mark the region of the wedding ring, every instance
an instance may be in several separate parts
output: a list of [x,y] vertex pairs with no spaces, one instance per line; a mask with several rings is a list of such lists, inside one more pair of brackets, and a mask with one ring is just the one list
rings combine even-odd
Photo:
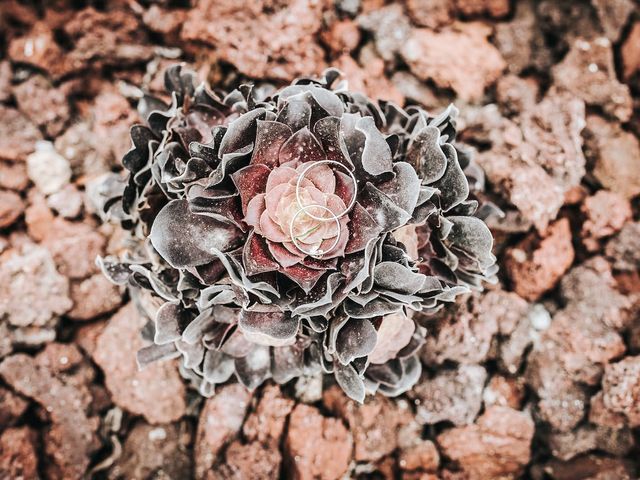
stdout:
[[[295,189],[296,199],[301,208],[307,208],[302,203],[300,196],[300,188],[302,180],[309,170],[315,167],[325,164],[335,164],[345,170],[352,180],[354,185],[354,191],[349,204],[344,211],[336,215],[332,213],[335,217],[339,218],[345,215],[351,210],[355,203],[357,195],[357,182],[353,173],[345,166],[337,161],[327,160],[322,160],[315,162],[310,162],[310,165],[305,168],[300,174],[297,180]],[[308,216],[317,220],[325,220],[325,218],[317,217],[310,213],[307,213]]]
[[[314,258],[319,258],[333,250],[339,243],[341,234],[341,227],[339,217],[334,214],[330,209],[321,205],[307,205],[298,210],[291,220],[289,228],[289,231],[292,241],[299,251]],[[319,249],[314,251],[309,251],[302,248],[294,232],[295,220],[303,213],[304,213],[311,218],[325,222],[331,220],[335,221],[337,228],[337,233],[334,242],[328,249],[324,250]],[[319,208],[329,213],[332,216],[329,218],[312,216],[307,210],[311,208]]]

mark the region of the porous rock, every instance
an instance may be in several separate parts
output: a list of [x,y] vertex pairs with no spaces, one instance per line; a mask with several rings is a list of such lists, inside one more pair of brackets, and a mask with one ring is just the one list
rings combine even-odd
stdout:
[[38,75],[34,75],[25,81],[14,87],[13,90],[20,110],[35,124],[44,129],[48,137],[55,137],[61,133],[70,119],[71,112],[66,93],[62,88],[56,88],[44,76]]
[[495,18],[503,17],[509,13],[510,9],[510,5],[508,0],[455,0],[456,11],[465,16],[483,15],[485,14]]
[[562,433],[550,432],[546,435],[545,441],[548,442],[552,455],[561,460],[569,460],[587,452],[598,449],[617,456],[624,456],[630,451],[634,444],[633,436],[631,432],[628,428],[616,429],[605,427],[584,424],[571,431]]
[[589,115],[587,119],[585,142],[587,149],[587,154],[594,164],[593,175],[607,189],[618,193],[629,199],[640,193],[640,170],[638,166],[638,158],[640,158],[640,141],[632,134],[622,129],[619,124],[608,121],[598,115]]
[[314,40],[314,35],[322,25],[322,12],[325,2],[321,1],[312,3],[302,0],[297,0],[272,8],[269,2],[260,1],[241,6],[232,0],[221,1],[207,0],[199,0],[189,13],[181,31],[181,37],[184,41],[202,43],[215,46],[217,57],[234,65],[243,73],[251,77],[289,80],[301,75],[308,75],[319,71],[324,65],[324,53],[321,48]]
[[398,446],[399,441],[398,436],[402,425],[407,422],[409,414],[406,404],[402,410],[402,404],[396,404],[388,399],[379,396],[368,399],[364,404],[360,405],[346,397],[338,387],[332,387],[323,394],[324,403],[330,411],[345,420],[353,436],[354,446],[354,459],[358,462],[375,462],[392,453]]
[[129,303],[120,309],[111,319],[99,336],[93,358],[105,373],[105,384],[111,393],[114,403],[133,414],[143,415],[149,423],[155,424],[172,422],[182,417],[186,412],[185,387],[173,362],[161,362],[150,365],[140,371],[136,361],[136,352],[146,345],[140,335],[140,331],[146,322],[133,303]]
[[72,279],[84,279],[98,270],[95,263],[95,259],[102,254],[107,240],[89,225],[77,222],[71,223],[65,223],[59,222],[51,235],[46,237],[43,243],[51,253],[61,273]]
[[494,43],[506,61],[508,70],[512,73],[519,74],[524,70],[533,66],[540,70],[547,68],[551,65],[552,61],[551,53],[545,43],[544,34],[536,17],[536,1],[525,0],[515,3],[515,13],[512,19],[498,23],[495,27]]
[[599,19],[605,34],[610,41],[614,43],[618,42],[622,32],[627,23],[629,17],[637,8],[632,0],[590,0],[595,8]]
[[633,25],[628,36],[621,47],[621,52],[623,67],[623,77],[627,82],[640,68],[640,22],[636,21]]
[[591,398],[589,408],[589,422],[596,425],[607,427],[617,430],[623,429],[626,425],[626,417],[622,413],[610,411],[604,403],[604,392],[601,390]]
[[581,180],[585,173],[586,160],[581,148],[583,141],[581,134],[585,126],[585,104],[581,99],[567,92],[557,89],[551,89],[542,100],[530,109],[526,109],[519,117],[519,122],[525,141],[536,150],[535,157],[524,160],[541,166],[565,192],[570,188],[580,184]]
[[475,310],[478,316],[494,317],[500,334],[506,336],[512,333],[523,318],[527,316],[529,309],[529,304],[522,298],[515,293],[502,290],[491,290],[477,297],[475,304]]
[[256,406],[254,411],[250,413],[243,425],[243,431],[244,437],[250,441],[257,441],[268,447],[274,448],[279,445],[284,431],[287,419],[295,404],[293,400],[284,396],[279,386],[273,385],[267,385],[262,391],[262,395]]
[[605,407],[611,411],[624,414],[632,428],[640,425],[640,356],[629,356],[618,362],[606,366],[602,384],[604,393],[603,400]]
[[401,4],[391,4],[382,8],[369,12],[358,17],[358,24],[366,30],[373,32],[376,49],[381,58],[387,61],[391,61],[400,51],[411,34],[411,26],[409,20],[405,15]]
[[602,366],[624,353],[625,347],[622,337],[613,329],[598,321],[596,317],[588,317],[585,312],[573,307],[564,310],[556,314],[550,327],[541,339],[541,343],[546,341],[549,345],[555,341],[555,359],[574,380],[590,384],[595,383],[602,372]]
[[86,321],[108,313],[116,309],[122,302],[122,293],[121,288],[113,284],[102,274],[98,273],[86,279],[71,283],[70,296],[74,304],[73,308],[67,313],[68,317],[75,320]]
[[453,21],[452,0],[407,0],[406,5],[408,14],[413,22],[417,25],[433,29],[449,24]]
[[403,95],[386,77],[384,73],[384,63],[382,59],[377,57],[371,58],[366,61],[361,65],[350,56],[345,54],[340,56],[335,62],[335,66],[341,70],[348,81],[351,89],[365,93],[371,98],[375,100],[387,100],[392,101],[400,105],[404,104],[404,99]]
[[192,461],[189,451],[191,442],[189,427],[186,423],[177,423],[157,425],[150,425],[140,420],[129,433],[122,447],[122,453],[109,473],[109,479],[129,478],[134,479],[161,478],[176,479],[187,478],[191,477]]
[[434,442],[430,440],[422,440],[414,445],[402,449],[399,454],[398,464],[403,471],[412,472],[436,472],[440,463],[440,454]]
[[6,228],[10,226],[21,216],[24,211],[25,206],[20,196],[14,192],[0,190],[0,229]]
[[543,231],[556,216],[565,199],[565,193],[578,184],[584,174],[586,161],[581,149],[582,143],[581,133],[585,123],[585,103],[569,93],[551,89],[542,101],[511,120],[503,117],[495,105],[489,105],[475,110],[471,109],[466,112],[462,139],[485,147],[488,143],[492,148],[483,147],[476,157],[478,163],[485,171],[488,180],[505,199],[518,210],[519,215],[524,221],[533,223],[539,231]]
[[573,42],[570,50],[561,63],[557,64],[552,70],[555,85],[571,92],[585,101],[587,105],[600,107],[609,115],[623,122],[630,119],[632,111],[632,101],[628,86],[622,84],[617,80],[614,63],[611,41],[605,37],[599,37],[593,40],[579,38]]
[[624,226],[619,234],[608,242],[605,251],[606,255],[612,260],[613,267],[618,270],[632,272],[640,267],[640,222],[629,222]]
[[511,330],[501,330],[503,336],[500,340],[498,348],[498,355],[499,365],[503,371],[507,372],[512,375],[518,372],[523,362],[527,348],[533,343],[538,341],[542,332],[546,330],[551,323],[551,316],[547,309],[541,304],[537,304],[527,307]]
[[466,301],[461,301],[447,308],[445,315],[440,316],[430,327],[425,346],[421,352],[421,358],[427,365],[440,365],[448,360],[466,364],[476,364],[485,361],[488,355],[493,337],[498,331],[498,324],[494,315],[477,307],[478,298],[471,298]]
[[183,9],[166,9],[156,4],[152,4],[145,12],[142,18],[145,25],[155,32],[167,36],[173,36],[177,34],[185,20],[187,11]]
[[527,300],[533,301],[538,299],[543,294],[553,288],[562,276],[570,267],[574,259],[574,251],[572,246],[570,225],[567,219],[560,219],[549,227],[544,237],[540,240],[534,233],[526,238],[515,247],[508,250],[506,254],[505,267],[516,293]]
[[239,434],[250,404],[251,394],[247,389],[237,383],[220,388],[213,397],[206,400],[200,413],[194,448],[195,476],[198,479],[206,478],[207,472],[213,468],[223,448]]
[[0,159],[14,161],[24,161],[28,155],[34,151],[36,143],[42,139],[42,134],[22,113],[15,109],[0,105],[0,118],[2,118],[2,122],[0,122]]
[[507,407],[493,406],[488,408],[475,424],[446,430],[437,437],[437,442],[442,451],[443,455],[457,462],[464,473],[469,480],[492,478],[516,478],[531,459],[530,447],[534,432],[534,423],[528,414]]
[[72,222],[59,217],[54,217],[45,200],[42,196],[36,194],[31,196],[31,205],[26,209],[25,218],[29,234],[34,240],[38,241],[50,251],[60,272],[71,279],[84,279],[99,271],[95,263],[96,256],[103,254],[106,243],[106,238],[89,223],[81,222]]
[[138,115],[123,95],[110,87],[100,92],[96,97],[91,110],[93,122],[91,133],[92,138],[91,142],[95,147],[100,159],[97,164],[84,160],[84,171],[87,175],[94,176],[109,171],[112,166],[119,164],[121,159],[131,147],[131,142],[129,138],[129,130],[135,124],[140,122]]
[[0,478],[13,479],[31,479],[36,480],[40,478],[38,470],[37,440],[37,436],[35,431],[28,427],[22,427],[18,428],[8,428],[1,433],[0,438]]
[[47,197],[47,203],[50,208],[55,211],[64,218],[73,219],[79,216],[83,208],[84,198],[83,194],[72,184],[68,184],[58,191]]
[[635,467],[632,461],[594,454],[591,454],[583,456],[579,456],[569,461],[565,462],[558,460],[552,460],[546,463],[541,469],[544,473],[551,476],[555,480],[574,480],[578,475],[579,478],[599,480],[631,480],[635,478]]
[[29,180],[25,164],[21,162],[12,162],[0,160],[0,188],[3,188],[20,192],[26,189],[29,183]]
[[496,85],[496,94],[497,100],[502,110],[510,114],[520,114],[524,113],[528,110],[533,109],[536,103],[539,90],[538,82],[532,77],[525,78],[512,74],[507,74],[499,79]]
[[[247,444],[243,444],[239,441],[235,441],[227,448],[225,460],[224,464],[216,470],[209,472],[206,478],[209,480],[243,480],[249,478],[272,479],[280,478],[280,473],[282,457],[278,449],[266,447],[259,442],[252,442]],[[301,476],[295,478],[321,478],[319,477],[311,477]]]
[[63,157],[67,159],[75,176],[79,176],[86,175],[90,177],[107,171],[112,164],[112,160],[111,156],[104,158],[104,152],[110,150],[107,146],[113,142],[122,143],[122,140],[110,136],[104,132],[102,138],[98,141],[88,122],[82,121],[77,121],[67,128],[64,133],[56,138],[54,144],[56,149]]
[[418,401],[416,416],[417,420],[425,424],[432,424],[447,420],[458,426],[472,423],[480,411],[482,400],[482,393],[487,375],[485,368],[478,365],[462,365],[454,370],[446,370],[439,373],[434,377],[416,385],[412,394]]
[[0,102],[7,102],[11,97],[11,84],[13,75],[10,63],[6,60],[2,60],[0,63]]
[[585,220],[582,226],[581,233],[583,242],[588,250],[593,251],[597,250],[600,246],[599,241],[616,233],[622,229],[625,224],[632,216],[631,205],[623,196],[618,193],[605,190],[600,190],[593,195],[585,199],[581,207],[581,211],[585,216]]
[[447,99],[435,94],[435,89],[423,82],[410,72],[404,71],[397,71],[391,76],[391,81],[396,90],[404,97],[409,100],[413,100],[428,109],[437,110],[445,108],[447,104]]
[[331,23],[328,29],[321,32],[321,38],[331,50],[337,53],[348,53],[352,51],[358,46],[361,37],[360,32],[356,23],[349,19],[337,20]]
[[521,408],[525,393],[525,387],[524,383],[521,379],[499,375],[494,375],[490,380],[483,392],[483,401],[486,408],[493,405],[504,406],[517,410]]
[[572,269],[560,282],[560,292],[562,299],[566,302],[568,309],[580,312],[587,318],[592,318],[596,322],[619,331],[625,329],[629,324],[632,304],[629,298],[618,291],[615,279],[612,274],[611,266],[604,258],[597,256]]
[[147,34],[141,26],[141,21],[132,9],[113,7],[108,12],[98,10],[92,7],[87,7],[76,12],[70,20],[63,25],[63,29],[68,38],[72,41],[74,48],[65,56],[76,65],[88,66],[99,68],[106,65],[113,65],[121,67],[138,63],[150,59],[153,55],[153,47],[146,44]]
[[95,448],[94,425],[88,420],[83,407],[85,403],[80,390],[71,384],[67,384],[56,378],[50,369],[38,364],[37,360],[24,354],[17,354],[5,359],[0,365],[0,375],[13,389],[26,396],[31,398],[44,407],[53,424],[45,433],[45,445],[47,454],[52,458],[52,464],[48,470],[49,478],[60,479],[81,479],[90,463],[90,454]]
[[8,50],[9,58],[15,62],[25,63],[39,68],[47,72],[54,78],[59,78],[71,72],[81,66],[64,53],[62,49],[55,40],[53,31],[50,25],[44,22],[36,22],[32,27],[25,35],[15,38],[9,43]]
[[71,179],[71,169],[68,161],[56,151],[50,142],[39,142],[35,152],[29,155],[27,159],[27,169],[29,177],[41,193],[48,195],[59,191],[69,183]]
[[588,396],[583,386],[576,384],[564,370],[558,359],[559,354],[557,345],[553,344],[547,348],[536,347],[528,357],[527,369],[525,375],[527,383],[536,393],[539,400],[536,406],[539,419],[549,424],[555,431],[566,432],[577,426],[584,419]]
[[352,456],[353,442],[351,435],[338,419],[323,417],[315,408],[299,403],[290,414],[288,431],[285,440],[285,458],[286,468],[290,475],[300,480],[309,479],[317,479],[328,480],[340,477],[346,473]]
[[453,89],[460,98],[467,101],[479,101],[487,87],[496,81],[506,65],[498,50],[488,42],[487,37],[491,32],[487,27],[477,23],[470,23],[457,30],[452,28],[436,32],[426,29],[415,29],[406,42],[402,44],[401,54],[413,73],[423,80],[432,80],[439,87]]
[[616,329],[623,329],[627,323],[628,300],[616,291],[609,265],[600,257],[595,257],[584,264],[572,269],[562,281],[560,292],[566,307],[555,314],[550,326],[540,337],[529,356],[525,377],[529,386],[535,391],[539,400],[537,407],[541,419],[547,422],[558,432],[567,432],[575,428],[585,415],[588,396],[584,385],[596,385],[610,362],[622,355],[626,348],[623,339]]
[[0,386],[0,424],[6,427],[13,426],[25,412],[29,404],[24,398],[8,389]]
[[69,289],[68,280],[57,271],[51,255],[45,248],[31,244],[25,245],[22,249],[10,251],[3,255],[0,265],[0,317],[4,318],[12,325],[18,327],[34,326],[39,327],[48,325],[71,308],[72,303],[69,297]]

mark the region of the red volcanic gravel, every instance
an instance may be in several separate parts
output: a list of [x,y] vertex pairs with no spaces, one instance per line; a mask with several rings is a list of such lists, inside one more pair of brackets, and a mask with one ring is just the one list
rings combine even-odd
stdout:
[[[231,0],[48,2],[8,0],[0,2],[0,479],[52,479],[378,479],[428,480],[445,479],[634,479],[640,476],[640,45],[640,10],[636,0],[509,1],[505,0],[316,0],[238,2]],[[464,295],[432,315],[415,317],[428,331],[420,356],[422,375],[415,388],[396,398],[368,397],[362,405],[351,400],[331,380],[311,373],[281,386],[270,380],[252,392],[235,383],[221,385],[206,399],[189,387],[172,360],[138,369],[135,352],[151,343],[143,312],[153,316],[161,303],[108,282],[95,259],[131,251],[124,233],[98,214],[109,196],[100,190],[110,176],[122,173],[121,158],[131,148],[129,130],[144,114],[135,107],[146,92],[163,98],[163,69],[183,61],[215,90],[229,90],[249,81],[262,96],[300,76],[318,74],[331,65],[342,70],[349,89],[406,107],[418,103],[435,114],[453,102],[460,108],[458,141],[484,171],[473,173],[483,191],[480,200],[502,211],[487,218],[500,268],[496,284]],[[415,259],[420,248],[413,230],[399,235]]]

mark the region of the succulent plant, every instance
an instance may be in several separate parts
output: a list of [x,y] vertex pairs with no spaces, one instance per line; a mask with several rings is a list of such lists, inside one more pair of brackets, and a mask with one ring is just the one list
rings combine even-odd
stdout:
[[182,357],[182,372],[206,396],[232,377],[252,389],[270,377],[281,384],[300,377],[331,373],[349,396],[362,402],[366,393],[401,394],[417,381],[422,370],[416,353],[423,342],[429,315],[460,294],[493,278],[496,269],[491,234],[477,213],[478,201],[469,198],[469,182],[463,169],[474,170],[468,155],[454,147],[456,110],[452,106],[435,118],[416,106],[405,110],[391,104],[376,104],[360,94],[347,91],[336,70],[327,70],[321,79],[301,79],[267,97],[249,85],[222,96],[194,83],[194,76],[176,65],[165,73],[171,104],[146,96],[139,107],[147,124],[131,128],[133,146],[122,161],[129,174],[126,186],[113,179],[102,186],[103,209],[131,231],[130,248],[123,256],[100,259],[104,273],[116,283],[128,284],[134,298],[151,319],[144,333],[154,342],[137,354],[141,365],[160,358]]

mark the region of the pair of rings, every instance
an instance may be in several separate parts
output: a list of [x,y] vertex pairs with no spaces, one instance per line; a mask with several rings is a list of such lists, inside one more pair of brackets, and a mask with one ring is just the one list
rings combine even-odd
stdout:
[[[327,160],[322,160],[309,164],[300,174],[297,180],[295,190],[296,200],[300,208],[292,218],[289,227],[290,236],[297,249],[303,253],[314,258],[319,258],[335,249],[340,239],[341,233],[341,229],[340,218],[347,214],[353,207],[355,203],[357,195],[357,182],[353,173],[345,166],[337,161]],[[327,164],[336,165],[346,171],[353,182],[354,188],[353,194],[349,204],[344,211],[337,215],[332,212],[328,207],[317,204],[303,205],[300,195],[300,189],[301,183],[307,173],[312,169],[318,166]],[[327,249],[305,250],[301,245],[294,233],[295,222],[303,212],[309,217],[320,222],[327,222],[332,221],[336,224],[337,232],[334,242]],[[324,216],[320,217],[310,212],[310,209],[319,209],[329,214],[329,217]]]

